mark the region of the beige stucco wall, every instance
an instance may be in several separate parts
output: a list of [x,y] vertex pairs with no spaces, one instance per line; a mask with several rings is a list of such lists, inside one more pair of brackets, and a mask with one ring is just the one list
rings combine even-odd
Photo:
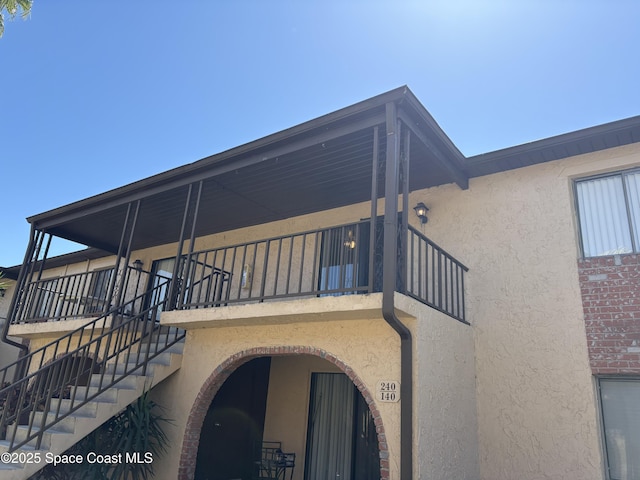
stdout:
[[[176,426],[170,430],[171,443],[177,446],[182,444],[184,429],[190,411],[203,384],[217,366],[240,352],[258,347],[306,346],[326,351],[348,365],[372,392],[380,379],[400,379],[399,352],[399,338],[382,318],[320,321],[294,321],[290,316],[280,320],[274,318],[265,323],[190,330],[187,336],[182,366],[175,376],[159,390],[159,401],[172,412]],[[400,439],[399,434],[399,403],[380,403],[378,407],[383,420],[391,459],[391,479],[398,479]],[[165,479],[176,478],[181,451],[177,448],[163,459],[159,471],[166,473]],[[206,309],[184,313],[200,312],[203,316],[207,314]],[[276,425],[268,425],[268,429],[275,429]],[[272,401],[271,409],[275,408]]]
[[[418,413],[415,433],[417,478],[470,478],[478,458],[481,480],[539,479],[602,479],[603,475],[596,402],[589,366],[576,262],[579,255],[571,183],[572,178],[640,165],[640,146],[632,145],[473,179],[467,191],[451,185],[411,193],[410,207],[421,201],[430,207],[429,223],[418,228],[470,268],[465,280],[469,328],[445,316],[412,311],[417,320],[406,317],[416,339],[416,406]],[[381,352],[399,352],[397,336],[379,317],[307,321],[303,319],[279,321],[277,312],[261,323],[247,317],[240,324],[226,323],[189,331],[182,369],[156,391],[177,422],[170,432],[174,447],[158,469],[175,479],[184,424],[199,389],[215,367],[239,351],[260,346],[308,345],[327,350],[355,369],[373,391],[382,374],[399,378],[399,358]],[[196,248],[232,244],[258,238],[355,221],[370,216],[368,203],[351,207],[216,235],[199,240]],[[396,404],[381,404],[392,460],[392,478],[398,478],[399,418]],[[133,253],[132,258],[141,258],[148,269],[152,260],[175,255],[175,244]],[[104,259],[90,265],[107,264]]]
[[475,480],[479,478],[475,373],[475,362],[473,328],[407,297],[396,293],[396,307],[401,311],[400,318],[411,329],[414,342],[414,479],[463,480]]
[[468,319],[473,325],[475,339],[481,479],[488,480],[534,479],[602,479],[603,475],[595,396],[589,366],[576,262],[578,251],[571,183],[571,178],[640,165],[640,146],[634,145],[473,179],[468,190],[462,191],[451,185],[413,193],[411,202],[424,201],[431,209],[425,233],[470,267],[466,282]]
[[[0,298],[0,329],[4,328],[5,323],[8,316],[8,312],[15,288],[15,281],[1,278],[0,282],[6,285],[6,290],[4,296]],[[12,363],[17,360],[20,349],[0,341],[0,369]],[[12,341],[20,343],[22,339],[14,337],[9,337]]]
[[[207,378],[218,365],[239,352],[258,347],[303,346],[326,351],[346,364],[362,381],[371,394],[375,395],[377,381],[400,380],[400,344],[398,336],[381,317],[381,294],[339,297],[328,297],[214,309],[166,312],[162,322],[189,327],[182,367],[169,382],[159,387],[156,393],[158,400],[177,415],[171,434],[173,442],[182,443],[185,422],[197,395]],[[396,295],[399,316],[412,331],[414,338],[414,404],[415,408],[414,459],[415,478],[478,479],[478,454],[472,328],[402,295]],[[264,438],[282,441],[286,450],[296,452],[298,460],[296,478],[303,473],[310,376],[313,371],[337,371],[335,366],[319,358],[307,357],[277,356],[273,358],[268,395]],[[400,448],[400,403],[376,403],[384,425],[389,452],[391,479],[399,480]],[[162,461],[160,471],[176,472],[180,454],[178,450]]]

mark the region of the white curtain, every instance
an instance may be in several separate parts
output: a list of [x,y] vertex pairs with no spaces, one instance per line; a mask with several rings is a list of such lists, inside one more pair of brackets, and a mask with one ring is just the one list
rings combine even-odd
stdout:
[[[584,257],[629,253],[633,250],[623,184],[622,175],[610,176],[580,182],[576,184]],[[628,176],[627,183],[632,184],[637,188],[638,180]],[[636,203],[637,209],[640,203]]]
[[351,480],[353,443],[354,386],[348,377],[343,374],[317,373],[313,375],[308,440],[308,448],[306,460],[306,480]]
[[633,235],[635,239],[636,245],[635,251],[638,251],[640,239],[640,172],[636,173],[624,175],[627,189],[627,197],[631,219]]

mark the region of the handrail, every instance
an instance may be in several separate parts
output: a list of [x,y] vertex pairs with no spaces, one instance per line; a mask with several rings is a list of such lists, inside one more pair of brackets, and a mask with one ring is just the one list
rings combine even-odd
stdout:
[[[184,331],[160,326],[154,319],[168,300],[164,296],[169,280],[165,279],[154,288],[117,307],[112,308],[104,315],[92,320],[83,326],[36,350],[0,370],[0,400],[2,408],[0,415],[0,435],[8,441],[10,452],[36,439],[36,448],[40,448],[45,431],[76,411],[139,368],[145,373],[148,362],[184,337]],[[10,370],[15,368],[23,374],[10,385],[6,380]],[[135,307],[136,303],[144,306],[135,314],[127,317],[124,312]],[[18,427],[27,428],[23,440],[17,440]],[[35,362],[39,362],[36,369],[25,375],[26,370]],[[103,328],[110,316],[113,322],[106,332]],[[62,408],[64,398],[69,401],[67,408]]]
[[[17,305],[13,323],[40,321],[44,319],[48,320],[94,316],[99,316],[109,309],[111,300],[107,295],[107,287],[115,272],[115,266],[107,268],[35,280],[26,284],[19,304]],[[129,267],[125,270],[127,275],[136,269]]]
[[435,309],[464,323],[468,323],[465,317],[464,275],[469,269],[438,245],[412,226],[408,226],[407,259],[406,294]]
[[[50,343],[30,352],[29,354],[22,357],[16,361],[0,369],[0,386],[7,381],[6,371],[14,367],[21,366],[23,362],[28,362],[36,355],[44,352],[54,344],[65,340],[71,343],[71,338],[85,331],[90,326],[95,326],[99,322],[110,316],[115,312],[124,311],[126,305],[135,306],[135,302],[140,302],[152,297],[148,296],[150,292],[145,291],[143,294],[137,295],[131,300],[121,306],[115,306],[101,316],[94,318],[87,323],[63,335]],[[166,277],[156,274],[155,276],[163,280],[157,287],[151,290],[161,293],[162,287],[166,287],[170,279]],[[150,272],[144,271],[140,273],[150,274]],[[28,370],[30,363],[25,364]]]
[[223,247],[201,250],[183,256],[182,279],[176,309],[209,308],[237,303],[260,302],[273,299],[309,296],[339,295],[371,292],[373,287],[368,285],[369,275],[368,250],[369,220],[273,237]]
[[[382,282],[374,275],[380,275],[381,269],[369,262],[369,219],[360,222],[278,236],[195,252],[183,257],[183,279],[180,285],[176,308],[183,309],[218,307],[237,303],[260,302],[277,299],[376,292]],[[468,271],[467,267],[411,225],[404,232],[408,241],[399,243],[406,252],[397,252],[406,258],[406,272],[402,271],[396,286],[397,290],[437,310],[465,323],[464,274]],[[373,276],[368,275],[373,267]],[[369,285],[372,277],[374,285]],[[399,234],[403,234],[399,226]]]

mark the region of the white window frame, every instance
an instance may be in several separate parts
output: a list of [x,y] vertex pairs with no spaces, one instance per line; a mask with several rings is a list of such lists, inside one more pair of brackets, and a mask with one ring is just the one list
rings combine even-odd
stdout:
[[[578,233],[581,253],[583,258],[589,258],[619,254],[627,254],[640,253],[640,237],[634,228],[634,218],[632,212],[627,184],[625,177],[631,175],[640,173],[640,168],[635,168],[627,170],[618,171],[576,179],[574,180],[573,185]],[[585,251],[585,240],[583,237],[583,215],[586,213],[581,211],[578,189],[580,183],[615,177],[619,177],[621,181],[626,211],[626,226],[628,227],[631,246],[631,252],[622,252],[614,251],[589,255]],[[636,218],[635,223],[640,225],[640,218]]]

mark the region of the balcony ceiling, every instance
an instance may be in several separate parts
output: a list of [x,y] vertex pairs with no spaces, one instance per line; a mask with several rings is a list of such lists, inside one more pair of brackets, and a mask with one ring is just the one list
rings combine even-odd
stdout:
[[[378,148],[382,159],[386,150],[385,103],[396,102],[404,120],[417,134],[412,135],[410,153],[410,186],[412,190],[455,182],[466,188],[466,177],[461,168],[463,157],[406,88],[401,88],[285,131],[135,183],[29,218],[36,227],[60,237],[112,252],[117,250],[128,205],[132,200],[141,200],[133,248],[138,249],[178,241],[189,185],[202,180],[203,186],[196,231],[198,236],[264,223],[370,200],[373,165],[374,127],[379,126]],[[379,196],[384,196],[384,185],[380,181]]]
[[[111,252],[117,251],[128,204],[141,200],[133,250],[178,241],[189,185],[203,180],[203,188],[196,231],[198,236],[264,223],[370,200],[374,145],[373,128],[379,127],[378,148],[382,159],[386,151],[385,104],[394,102],[403,125],[411,130],[410,157],[410,191],[451,183],[467,188],[469,178],[640,141],[640,116],[466,159],[459,151],[407,87],[402,87],[365,101],[261,139],[108,192],[28,218],[35,227],[63,238]],[[382,181],[378,189],[379,197],[385,196]]]

